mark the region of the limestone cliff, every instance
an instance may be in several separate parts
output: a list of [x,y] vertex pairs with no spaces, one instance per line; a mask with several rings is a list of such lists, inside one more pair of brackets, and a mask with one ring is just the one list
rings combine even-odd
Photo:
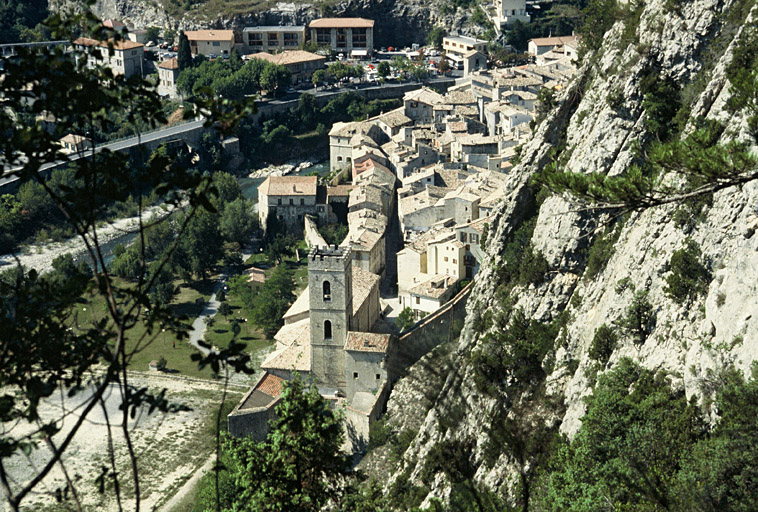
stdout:
[[[518,414],[526,438],[547,425],[572,436],[580,427],[585,408],[582,398],[592,392],[597,372],[606,371],[626,355],[648,368],[666,370],[689,396],[701,396],[713,371],[728,362],[745,371],[758,354],[758,182],[719,191],[698,217],[674,223],[678,206],[661,207],[628,214],[621,220],[579,209],[568,198],[556,195],[536,198],[529,179],[555,158],[574,171],[622,174],[635,159],[635,147],[652,139],[646,128],[641,83],[650,69],[660,70],[658,80],[671,80],[683,89],[684,104],[692,111],[687,131],[697,116],[718,120],[727,126],[721,140],[750,140],[744,115],[731,115],[724,106],[730,94],[725,72],[740,33],[758,19],[758,6],[752,1],[695,0],[684,2],[644,1],[636,19],[616,23],[606,34],[601,48],[594,54],[588,54],[575,81],[560,94],[558,104],[538,128],[534,137],[521,151],[521,163],[509,175],[508,186],[488,235],[488,260],[476,277],[465,325],[458,343],[441,355],[433,355],[419,363],[395,387],[388,408],[389,425],[409,439],[399,445],[402,452],[399,463],[382,462],[391,483],[409,478],[432,496],[445,497],[449,489],[442,466],[460,462],[439,459],[440,445],[457,446],[475,481],[511,496],[532,462],[490,438],[491,425]],[[545,356],[546,379],[516,395],[482,392],[480,365],[473,356],[478,351],[491,349],[485,341],[486,333],[502,328],[494,318],[521,307],[528,319],[560,326],[554,350]],[[598,367],[587,353],[597,327],[619,321],[639,290],[647,290],[654,321],[643,344],[621,335],[607,365]],[[698,244],[712,277],[706,292],[688,305],[679,305],[664,293],[671,256],[689,237]],[[502,276],[507,242],[524,220],[537,215],[530,245],[547,260],[549,270],[541,284],[518,285],[502,294]],[[614,234],[607,236],[612,245],[589,278],[587,253],[608,224],[614,226]],[[381,468],[383,451],[368,455],[368,467]]]
[[[311,20],[321,17],[342,17],[346,16],[363,17],[376,20],[375,46],[405,46],[415,42],[422,44],[428,31],[435,26],[444,26],[447,32],[474,35],[483,33],[487,28],[469,20],[474,8],[461,8],[442,0],[423,1],[419,0],[341,0],[337,2],[279,2],[275,4],[242,5],[205,1],[195,1],[193,7],[187,11],[179,7],[183,2],[164,2],[153,0],[98,0],[93,11],[103,19],[114,18],[140,29],[154,26],[164,29],[190,30],[206,28],[242,29],[247,26],[266,25],[307,25]],[[51,7],[55,9],[71,4],[74,0],[51,0]],[[488,10],[494,12],[494,6]]]

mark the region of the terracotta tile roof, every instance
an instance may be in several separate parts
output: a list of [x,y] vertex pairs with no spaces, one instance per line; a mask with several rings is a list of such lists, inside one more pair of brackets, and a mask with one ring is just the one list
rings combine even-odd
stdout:
[[280,397],[284,381],[282,378],[272,374],[266,373],[255,389],[275,398]]
[[445,103],[444,102],[443,96],[431,89],[424,87],[422,88],[405,94],[403,99],[406,101],[416,101],[430,105]]
[[145,46],[142,44],[127,40],[122,40],[117,42],[111,41],[100,41],[92,38],[80,37],[73,42],[74,45],[89,46],[94,46],[107,48],[111,44],[116,50],[125,50],[139,48]]
[[301,293],[283,316],[284,321],[288,318],[297,316],[303,313],[309,312],[309,287],[307,286]]
[[301,371],[311,371],[311,358],[310,343],[306,346],[298,345],[287,347],[280,352],[275,352],[273,357],[268,359],[260,366],[265,369],[273,369]]
[[380,212],[368,209],[363,209],[348,213],[348,226],[354,226],[352,225],[363,227],[378,232],[384,232],[388,224],[388,218]]
[[60,142],[65,143],[76,145],[84,142],[88,142],[88,139],[84,136],[76,134],[68,134],[60,139]]
[[448,92],[444,97],[444,102],[448,104],[455,105],[463,105],[472,104],[476,105],[477,101],[470,90],[465,91],[456,91]]
[[311,28],[374,28],[374,20],[372,20],[361,18],[320,18],[322,19],[312,20],[309,26]]
[[308,319],[304,319],[291,324],[287,324],[281,327],[274,337],[278,344],[278,348],[293,346],[297,345],[310,344],[310,324]]
[[242,32],[300,32],[304,31],[306,27],[303,25],[297,25],[293,26],[263,26],[245,27]]
[[278,65],[290,65],[304,62],[319,61],[325,61],[326,57],[309,52],[300,50],[293,50],[275,54],[271,54],[263,52],[247,55],[246,58],[251,59],[259,59],[271,62]]
[[382,122],[390,127],[400,127],[408,125],[413,124],[413,120],[408,117],[404,114],[404,107],[399,108],[391,111],[381,115],[376,119]]
[[384,234],[359,226],[357,226],[350,230],[344,241],[342,242],[341,246],[350,246],[352,250],[371,251],[381,239]]
[[356,266],[352,266],[353,310],[353,314],[357,314],[365,301],[369,296],[374,287],[378,287],[380,277],[355,265]]
[[350,191],[355,187],[352,185],[336,185],[338,186],[327,187],[327,197],[345,197],[349,196]]
[[234,32],[231,30],[198,30],[196,31],[185,31],[185,34],[190,41],[234,41]]
[[105,27],[115,29],[123,27],[126,27],[126,24],[118,20],[110,19],[106,19],[108,20],[103,21],[102,25]]
[[484,225],[492,219],[488,216],[486,217],[482,217],[478,219],[467,224],[460,225],[455,229],[462,228],[469,228],[480,233],[484,232]]
[[380,334],[364,332],[359,332],[349,331],[345,343],[345,350],[368,352],[386,353],[391,338],[391,334]]
[[264,194],[270,196],[315,196],[317,193],[317,184],[318,178],[315,176],[269,176],[258,188],[259,194]]
[[409,290],[409,293],[435,299],[438,299],[444,296],[458,280],[450,276],[443,276],[435,275],[429,279],[420,283]]
[[534,43],[538,46],[552,46],[561,45],[574,42],[578,40],[580,36],[556,36],[554,37],[536,38],[528,40],[528,43]]
[[179,69],[178,59],[176,58],[172,58],[164,61],[159,64],[159,68],[172,70]]

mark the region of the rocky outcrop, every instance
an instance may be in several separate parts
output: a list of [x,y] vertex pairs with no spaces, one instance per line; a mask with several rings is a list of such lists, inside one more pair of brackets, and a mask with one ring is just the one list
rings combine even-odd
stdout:
[[[398,382],[387,411],[398,431],[419,430],[394,472],[394,478],[409,476],[418,484],[422,475],[431,495],[444,498],[449,490],[443,470],[434,466],[430,456],[441,443],[458,443],[468,447],[475,481],[511,494],[525,465],[505,449],[493,457],[489,438],[494,415],[531,399],[528,410],[544,425],[560,425],[558,430],[570,436],[578,431],[585,408],[582,398],[592,392],[598,369],[587,353],[596,329],[603,324],[611,325],[623,317],[636,291],[647,290],[655,321],[643,344],[622,335],[605,369],[627,356],[652,369],[666,370],[688,396],[701,396],[712,372],[729,362],[745,372],[758,355],[758,182],[718,192],[694,226],[681,228],[672,219],[678,206],[662,207],[625,215],[612,250],[594,278],[584,278],[588,248],[614,218],[581,209],[568,197],[550,196],[540,204],[531,246],[545,257],[551,268],[543,284],[515,287],[509,299],[530,318],[544,323],[567,314],[553,358],[544,386],[521,395],[513,404],[480,392],[476,385],[477,369],[470,354],[483,346],[482,317],[495,317],[504,310],[503,296],[498,294],[498,273],[503,263],[503,249],[510,234],[519,226],[532,199],[529,179],[557,156],[572,171],[622,175],[636,158],[635,145],[649,141],[640,89],[641,78],[652,68],[686,88],[691,100],[691,118],[702,116],[727,124],[723,140],[748,140],[745,118],[725,111],[729,88],[724,71],[741,30],[758,18],[758,7],[753,5],[749,18],[730,23],[728,13],[739,1],[697,0],[685,3],[679,12],[668,9],[664,0],[646,2],[632,36],[621,21],[606,34],[604,45],[597,54],[588,56],[574,83],[561,94],[559,105],[539,127],[533,139],[522,150],[522,163],[510,173],[507,189],[489,233],[488,261],[477,275],[464,330],[452,353],[451,369],[442,386],[431,381],[424,396],[434,404],[419,422],[414,397],[419,394],[417,382],[428,373],[425,367],[411,370],[409,377]],[[704,295],[687,305],[679,305],[664,293],[671,255],[689,238],[698,244],[713,278]],[[535,399],[540,392],[560,405],[548,408],[548,399]],[[407,425],[403,419],[409,410],[415,411]]]
[[[246,26],[269,25],[307,25],[311,20],[321,17],[343,17],[348,16],[363,17],[375,20],[375,46],[406,46],[412,43],[424,43],[427,32],[435,26],[443,26],[448,33],[471,35],[482,33],[486,28],[470,22],[471,9],[458,8],[447,2],[439,0],[426,1],[420,0],[343,0],[333,5],[314,3],[289,3],[281,2],[265,9],[253,8],[248,11],[234,10],[228,13],[213,12],[203,3],[199,3],[189,11],[179,16],[172,16],[159,2],[147,0],[98,0],[93,9],[96,14],[103,19],[113,18],[121,20],[133,27],[140,28],[155,26],[163,29],[188,30],[208,28],[241,30]],[[70,4],[72,0],[51,0],[52,8],[57,9]]]

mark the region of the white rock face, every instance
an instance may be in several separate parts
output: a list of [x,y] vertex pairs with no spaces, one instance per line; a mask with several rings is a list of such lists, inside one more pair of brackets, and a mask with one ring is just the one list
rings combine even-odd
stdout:
[[[617,242],[602,271],[591,279],[583,278],[587,249],[608,217],[579,210],[565,197],[550,197],[541,204],[531,245],[546,258],[551,268],[545,283],[515,288],[512,297],[530,318],[547,322],[566,309],[570,318],[557,345],[552,374],[546,378],[546,393],[563,400],[556,418],[546,409],[543,421],[560,422],[560,431],[572,436],[579,430],[585,409],[583,398],[592,392],[595,381],[588,352],[595,330],[603,324],[611,326],[625,315],[636,290],[646,290],[655,314],[654,326],[642,345],[622,334],[606,368],[611,368],[623,357],[630,357],[645,367],[669,372],[673,385],[698,398],[710,372],[731,364],[746,372],[758,357],[758,182],[718,192],[692,230],[678,229],[672,219],[676,205],[626,215]],[[613,176],[623,174],[636,157],[634,145],[649,142],[639,84],[644,71],[653,67],[680,83],[691,83],[702,71],[707,80],[692,105],[692,117],[703,116],[728,125],[722,140],[748,140],[745,118],[724,109],[730,91],[724,74],[741,29],[721,35],[721,19],[732,3],[709,0],[689,1],[680,13],[664,12],[664,0],[646,1],[636,36],[628,47],[618,48],[623,28],[619,23],[608,32],[595,69],[585,66],[573,84],[561,95],[561,103],[539,127],[533,139],[522,150],[522,163],[510,173],[508,187],[491,228],[488,249],[489,263],[478,273],[468,307],[469,314],[445,386],[440,387],[434,402],[404,458],[405,468],[418,477],[431,447],[442,441],[473,442],[471,462],[476,467],[476,479],[492,488],[513,489],[520,466],[504,452],[494,461],[485,461],[486,431],[493,412],[504,404],[478,394],[470,354],[483,345],[473,323],[489,310],[495,316],[503,309],[496,293],[496,267],[502,263],[502,252],[508,235],[519,226],[529,198],[528,179],[547,164],[550,146],[565,143],[563,158],[567,169],[579,172],[598,172]],[[664,293],[670,258],[689,238],[696,242],[713,277],[705,295],[684,306],[676,303]],[[723,47],[706,70],[699,59],[718,36]],[[403,411],[414,403],[392,398],[388,412],[402,424]],[[439,474],[431,486],[431,495],[445,497],[448,488]],[[743,27],[758,19],[758,6],[754,6]],[[454,412],[462,418],[450,429],[445,421]],[[406,384],[402,379],[394,388],[402,394]],[[583,78],[587,81],[583,89],[576,84]],[[622,279],[627,286],[617,286]]]

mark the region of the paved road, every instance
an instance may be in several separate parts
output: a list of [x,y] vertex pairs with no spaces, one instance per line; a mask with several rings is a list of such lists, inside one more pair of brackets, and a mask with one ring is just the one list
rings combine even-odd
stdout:
[[[163,139],[178,137],[187,132],[192,131],[201,127],[206,120],[200,119],[158,130],[144,134],[139,137],[135,136],[122,140],[104,144],[97,146],[95,150],[97,152],[107,149],[114,152],[126,150],[141,144],[152,142]],[[17,176],[4,177],[0,178],[0,188],[18,180]],[[67,160],[61,160],[56,162],[43,165],[40,169],[43,172],[61,165]],[[70,162],[75,161],[83,156],[87,157],[91,154],[85,151],[84,154],[72,154],[68,160]]]
[[192,329],[189,334],[189,343],[205,355],[209,353],[210,349],[200,346],[199,342],[203,341],[207,326],[205,322],[206,317],[211,317],[215,316],[218,310],[220,303],[216,298],[216,294],[220,289],[226,276],[222,275],[214,291],[198,317],[194,321],[192,325]]

